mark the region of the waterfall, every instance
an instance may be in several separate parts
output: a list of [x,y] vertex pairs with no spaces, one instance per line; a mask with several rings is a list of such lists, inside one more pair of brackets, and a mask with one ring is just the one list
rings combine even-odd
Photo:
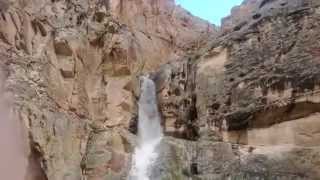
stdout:
[[162,129],[160,123],[160,118],[158,109],[157,104],[156,90],[154,82],[150,79],[146,77],[141,77],[141,89],[140,98],[138,104],[139,108],[138,131],[138,145],[135,150],[132,161],[132,166],[128,180],[150,180],[152,166],[153,166],[158,156],[157,147],[159,145],[162,138]]

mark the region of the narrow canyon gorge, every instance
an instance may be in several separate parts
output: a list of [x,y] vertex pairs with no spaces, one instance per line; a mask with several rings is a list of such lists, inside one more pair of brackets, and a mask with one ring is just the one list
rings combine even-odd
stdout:
[[[320,0],[246,0],[239,6],[233,8],[230,15],[222,19],[221,28],[193,15],[171,0],[0,0],[0,159],[0,180],[320,180]],[[140,163],[148,160],[147,164]]]

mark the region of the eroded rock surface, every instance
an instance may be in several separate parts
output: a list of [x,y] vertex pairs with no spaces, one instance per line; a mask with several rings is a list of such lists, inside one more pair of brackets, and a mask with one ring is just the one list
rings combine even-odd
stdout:
[[75,1],[59,0],[0,0],[0,64],[5,76],[4,90],[12,94],[12,106],[14,114],[25,126],[28,136],[28,168],[27,180],[125,180],[130,167],[131,155],[136,144],[135,132],[137,123],[137,99],[139,95],[138,75],[149,72],[156,83],[164,129],[166,137],[161,146],[161,158],[156,178],[177,180],[194,179],[319,179],[319,144],[320,136],[319,75],[320,2],[315,0],[247,0],[240,6],[233,9],[231,15],[224,19],[220,30],[175,5],[173,0],[140,0],[134,1],[112,0]]
[[197,142],[169,138],[164,140],[163,147],[162,165],[159,171],[159,176],[166,180],[188,180],[199,179],[210,180],[233,179],[282,179],[299,180],[318,179],[319,175],[318,166],[319,147],[304,148],[291,146],[286,147],[282,146],[262,147],[264,146],[253,147],[244,146],[222,142],[215,142],[203,140]]
[[[218,160],[217,166],[223,165],[222,169],[214,167],[215,161],[209,159],[214,147],[205,148],[210,150],[191,161],[183,161],[179,165],[184,163],[188,164],[188,174],[193,174],[190,179],[306,179],[319,179],[319,173],[316,155],[319,151],[319,106],[318,97],[319,85],[318,40],[319,2],[310,0],[305,1],[255,1],[246,1],[240,6],[233,9],[231,15],[224,19],[219,37],[210,41],[208,47],[203,48],[193,55],[183,58],[180,62],[167,64],[164,70],[159,71],[157,78],[160,89],[159,96],[166,124],[167,134],[177,138],[197,141],[193,143],[198,146],[194,151],[186,153],[190,157],[194,154],[202,152],[203,142],[220,147],[231,146],[221,151],[214,153],[217,158],[222,154],[235,158],[230,160]],[[180,140],[187,144],[180,149],[192,149],[192,142]],[[192,136],[185,135],[190,131],[194,131]],[[182,176],[185,170],[180,168]],[[187,179],[184,175],[181,179]],[[205,156],[205,160],[200,159]]]
[[110,0],[79,1],[57,0],[0,0],[0,53],[1,65],[7,74],[5,85],[6,91],[13,93],[14,104],[13,108],[19,118],[25,125],[29,135],[30,148],[28,157],[29,163],[27,179],[52,180],[68,180],[125,179],[129,166],[130,158],[135,140],[128,130],[136,116],[135,92],[137,76],[144,72],[151,71],[170,60],[175,60],[203,44],[206,38],[215,34],[216,28],[207,22],[193,16],[181,8],[175,5],[173,0],[159,1],[150,0],[134,1]]

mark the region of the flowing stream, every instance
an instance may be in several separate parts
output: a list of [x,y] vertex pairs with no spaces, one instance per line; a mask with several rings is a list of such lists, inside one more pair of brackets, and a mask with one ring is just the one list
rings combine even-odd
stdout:
[[163,135],[162,130],[160,123],[160,118],[157,103],[156,90],[154,82],[150,79],[146,77],[141,77],[141,90],[140,97],[138,105],[139,105],[138,135],[138,145],[135,150],[132,161],[132,166],[128,180],[151,180],[151,170],[154,164],[158,157],[157,147],[160,143]]

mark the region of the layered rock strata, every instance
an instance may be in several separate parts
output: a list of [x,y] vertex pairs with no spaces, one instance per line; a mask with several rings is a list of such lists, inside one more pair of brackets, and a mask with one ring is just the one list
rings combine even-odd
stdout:
[[77,180],[126,179],[136,138],[134,134],[137,121],[137,106],[135,101],[139,95],[138,76],[149,71],[157,84],[160,108],[166,137],[161,147],[162,155],[159,165],[159,178],[176,180],[195,179],[319,179],[319,96],[319,33],[320,3],[316,0],[247,0],[240,6],[233,9],[231,15],[223,20],[220,30],[175,5],[173,0],[147,0],[131,1],[115,0],[75,1],[53,0],[0,0],[0,51],[1,67],[5,76],[4,91],[11,93],[13,115],[24,125],[28,135],[28,146],[27,150],[28,168],[27,179],[52,180]]
[[174,60],[203,43],[203,40],[215,33],[215,27],[204,21],[191,15],[180,7],[176,6],[172,0],[160,1],[149,0],[135,1],[109,0],[81,1],[47,0],[34,0],[30,1],[0,0],[0,49],[1,65],[6,73],[5,84],[6,91],[12,93],[14,104],[13,109],[20,121],[24,122],[29,135],[30,150],[28,155],[29,161],[29,169],[36,169],[34,175],[27,175],[29,179],[49,180],[110,179],[124,179],[128,169],[134,139],[128,130],[132,119],[136,117],[134,98],[135,78],[143,72],[153,70],[169,60]]
[[[210,41],[208,46],[200,50],[192,56],[186,58],[176,63],[171,63],[157,74],[160,90],[159,95],[168,133],[176,138],[169,142],[169,148],[165,151],[169,159],[178,159],[174,165],[180,169],[179,173],[168,175],[169,179],[173,179],[177,176],[181,179],[298,179],[319,179],[319,136],[319,111],[318,106],[319,92],[319,79],[318,46],[319,34],[318,29],[319,23],[319,2],[310,0],[280,1],[246,1],[240,6],[233,9],[231,15],[223,20],[222,26],[219,37]],[[177,140],[177,138],[185,139],[194,141]],[[193,132],[191,136],[187,132]]]

